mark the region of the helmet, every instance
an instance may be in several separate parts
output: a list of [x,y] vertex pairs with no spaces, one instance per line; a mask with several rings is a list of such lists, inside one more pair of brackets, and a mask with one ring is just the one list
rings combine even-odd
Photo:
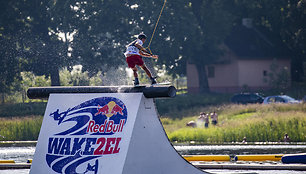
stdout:
[[147,39],[147,37],[144,33],[140,33],[138,36],[138,39],[141,39],[139,40],[143,39]]

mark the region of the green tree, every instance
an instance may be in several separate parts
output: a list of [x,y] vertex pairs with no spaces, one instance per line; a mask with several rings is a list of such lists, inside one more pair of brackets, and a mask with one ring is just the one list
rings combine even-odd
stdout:
[[[51,86],[60,85],[59,73],[59,69],[65,66],[69,66],[70,60],[68,54],[69,40],[67,37],[68,34],[73,32],[75,30],[67,23],[72,17],[73,14],[69,3],[67,3],[71,1],[52,1],[42,0],[38,1],[34,0],[28,0],[26,1],[20,1],[20,5],[18,5],[16,9],[16,13],[22,13],[22,20],[27,21],[27,25],[23,26],[27,31],[28,37],[26,37],[26,41],[22,42],[24,48],[29,48],[29,50],[24,50],[28,53],[25,58],[27,60],[29,67],[25,70],[29,70],[39,75],[44,75],[51,76]],[[60,34],[65,34],[61,39]]]
[[[230,12],[228,12],[225,5],[228,5],[221,0],[201,0],[203,1],[192,0],[191,3],[192,12],[196,19],[198,25],[200,29],[201,42],[198,42],[200,47],[194,51],[194,53],[191,58],[191,59],[196,65],[199,74],[199,78],[200,92],[207,92],[209,91],[207,75],[206,76],[205,66],[216,62],[220,57],[223,53],[220,47],[224,40],[231,30],[233,19],[233,17]],[[194,44],[198,41],[194,40]]]
[[[283,41],[291,51],[293,56],[292,61],[292,79],[296,81],[302,81],[304,73],[303,64],[306,60],[305,61],[306,53],[306,22],[305,24],[306,18],[306,0],[290,0],[287,4],[281,7],[280,10],[282,13],[282,18],[280,31]],[[277,30],[276,26],[273,28]]]
[[[40,74],[44,74],[51,75],[52,79],[54,85],[58,85],[57,74],[57,69],[59,65],[58,55],[61,49],[56,48],[60,43],[58,39],[52,34],[51,17],[49,10],[52,4],[48,4],[48,1],[42,1],[27,0],[23,1],[2,1],[1,7],[3,8],[3,12],[1,9],[1,21],[2,37],[1,50],[8,53],[6,54],[1,54],[2,57],[7,57],[8,61],[4,60],[6,64],[10,63],[12,65],[19,65],[15,62],[10,62],[13,60],[19,60],[22,64],[18,66],[19,71],[24,70],[30,70]],[[15,76],[7,70],[6,73],[10,73],[11,76]]]
[[0,75],[0,94],[2,95],[1,100],[3,103],[5,100],[5,93],[8,93],[10,91],[10,87],[13,85],[16,80],[20,79],[20,74],[19,76],[20,68],[21,64],[20,57],[18,57],[18,46],[19,46],[16,42],[16,37],[20,36],[19,32],[19,28],[18,23],[14,20],[14,16],[12,12],[11,12],[9,8],[12,2],[1,1],[0,4],[0,70],[1,68]]
[[[1,82],[1,89],[9,89],[10,83],[16,80],[20,71],[32,71],[38,75],[51,76],[51,85],[60,85],[59,69],[66,67],[71,72],[73,65],[79,64],[83,66],[82,72],[88,72],[88,76],[92,77],[98,72],[102,72],[101,76],[107,76],[112,66],[116,68],[126,63],[123,54],[125,50],[125,45],[136,38],[132,36],[144,31],[149,37],[153,30],[164,1],[160,0],[145,0],[141,1],[133,0],[115,0],[111,1],[103,0],[73,1],[21,0],[14,1],[0,1],[0,39],[1,65],[5,72],[1,72],[0,77],[6,80]],[[160,59],[155,63],[157,67],[165,67],[168,72],[174,76],[184,74],[187,62],[196,64],[199,73],[200,91],[205,92],[209,91],[205,68],[205,66],[216,62],[223,52],[220,46],[230,32],[233,25],[238,25],[243,17],[254,18],[254,25],[265,27],[277,37],[281,38],[294,55],[294,60],[297,65],[301,65],[305,56],[306,45],[305,38],[305,1],[299,0],[282,1],[272,0],[255,1],[247,0],[230,0],[225,2],[221,0],[178,0],[167,2],[151,45],[152,52],[160,55]]]
[[[160,54],[160,58],[158,61],[159,66],[166,65],[167,70],[174,75],[179,74],[185,74],[186,64],[187,62],[196,64],[199,75],[200,88],[200,92],[209,92],[208,80],[206,75],[205,66],[216,62],[223,52],[220,45],[228,34],[232,26],[233,17],[228,10],[226,5],[229,4],[219,0],[194,0],[184,1],[180,0],[178,1],[168,1],[162,16],[153,42],[151,46],[156,53]],[[158,15],[162,6],[163,1],[143,1],[138,3],[139,5],[136,15],[138,15],[138,26],[144,29],[142,31],[152,31]]]
[[[302,81],[302,77],[304,73],[303,68],[303,62],[305,62],[306,50],[306,23],[304,22],[306,19],[306,2],[303,0],[287,0],[289,1],[269,0],[255,1],[249,0],[236,0],[235,4],[232,8],[231,12],[240,20],[243,18],[252,18],[254,22],[254,27],[264,27],[268,29],[269,33],[264,33],[270,38],[274,37],[275,40],[279,40],[281,44],[277,43],[275,45],[278,49],[280,51],[287,49],[289,50],[290,57],[292,61],[292,65],[291,72],[292,80],[297,81]],[[281,45],[285,45],[285,48],[281,46]]]
[[125,60],[123,55],[127,37],[129,37],[129,32],[132,28],[129,23],[130,19],[130,12],[132,9],[128,6],[127,1],[118,0],[108,1],[99,1],[92,0],[88,1],[81,1],[76,3],[73,8],[78,19],[76,22],[77,27],[71,47],[72,49],[72,56],[77,62],[83,66],[83,71],[88,71],[90,77],[101,70],[104,76],[110,67],[117,67],[125,63]]

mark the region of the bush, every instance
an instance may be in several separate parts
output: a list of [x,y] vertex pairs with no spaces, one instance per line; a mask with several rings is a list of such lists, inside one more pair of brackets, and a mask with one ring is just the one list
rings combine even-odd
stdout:
[[44,102],[39,102],[37,103],[24,103],[8,104],[4,104],[0,105],[0,117],[12,117],[16,116],[18,117],[34,115],[44,115],[44,112],[46,107],[46,103]]

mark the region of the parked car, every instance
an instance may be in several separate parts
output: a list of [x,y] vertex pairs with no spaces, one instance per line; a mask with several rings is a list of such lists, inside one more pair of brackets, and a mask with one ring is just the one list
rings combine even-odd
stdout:
[[264,99],[263,104],[278,103],[300,103],[300,101],[286,95],[279,95],[275,96],[269,96]]
[[264,99],[262,96],[257,93],[239,93],[241,94],[236,94],[231,98],[231,102],[239,104],[257,103],[262,103]]

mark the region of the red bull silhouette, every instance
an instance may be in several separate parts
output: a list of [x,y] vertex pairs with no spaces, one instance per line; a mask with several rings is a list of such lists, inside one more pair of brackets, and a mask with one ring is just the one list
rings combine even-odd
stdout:
[[98,106],[98,110],[97,108],[98,112],[94,115],[96,116],[100,114],[104,115],[108,117],[112,117],[113,115],[117,115],[118,112],[119,114],[123,115],[123,108],[121,107],[113,101],[110,101],[110,102],[102,107],[99,104]]
[[96,116],[100,114],[104,115],[108,114],[109,110],[109,109],[108,105],[104,105],[102,108],[99,104],[98,106],[98,110],[97,108],[98,112],[94,115]]
[[117,115],[115,114],[120,113],[118,114],[123,115],[123,111],[122,113],[123,109],[124,108],[122,108],[118,105],[116,104],[113,108],[111,112],[111,114]]

